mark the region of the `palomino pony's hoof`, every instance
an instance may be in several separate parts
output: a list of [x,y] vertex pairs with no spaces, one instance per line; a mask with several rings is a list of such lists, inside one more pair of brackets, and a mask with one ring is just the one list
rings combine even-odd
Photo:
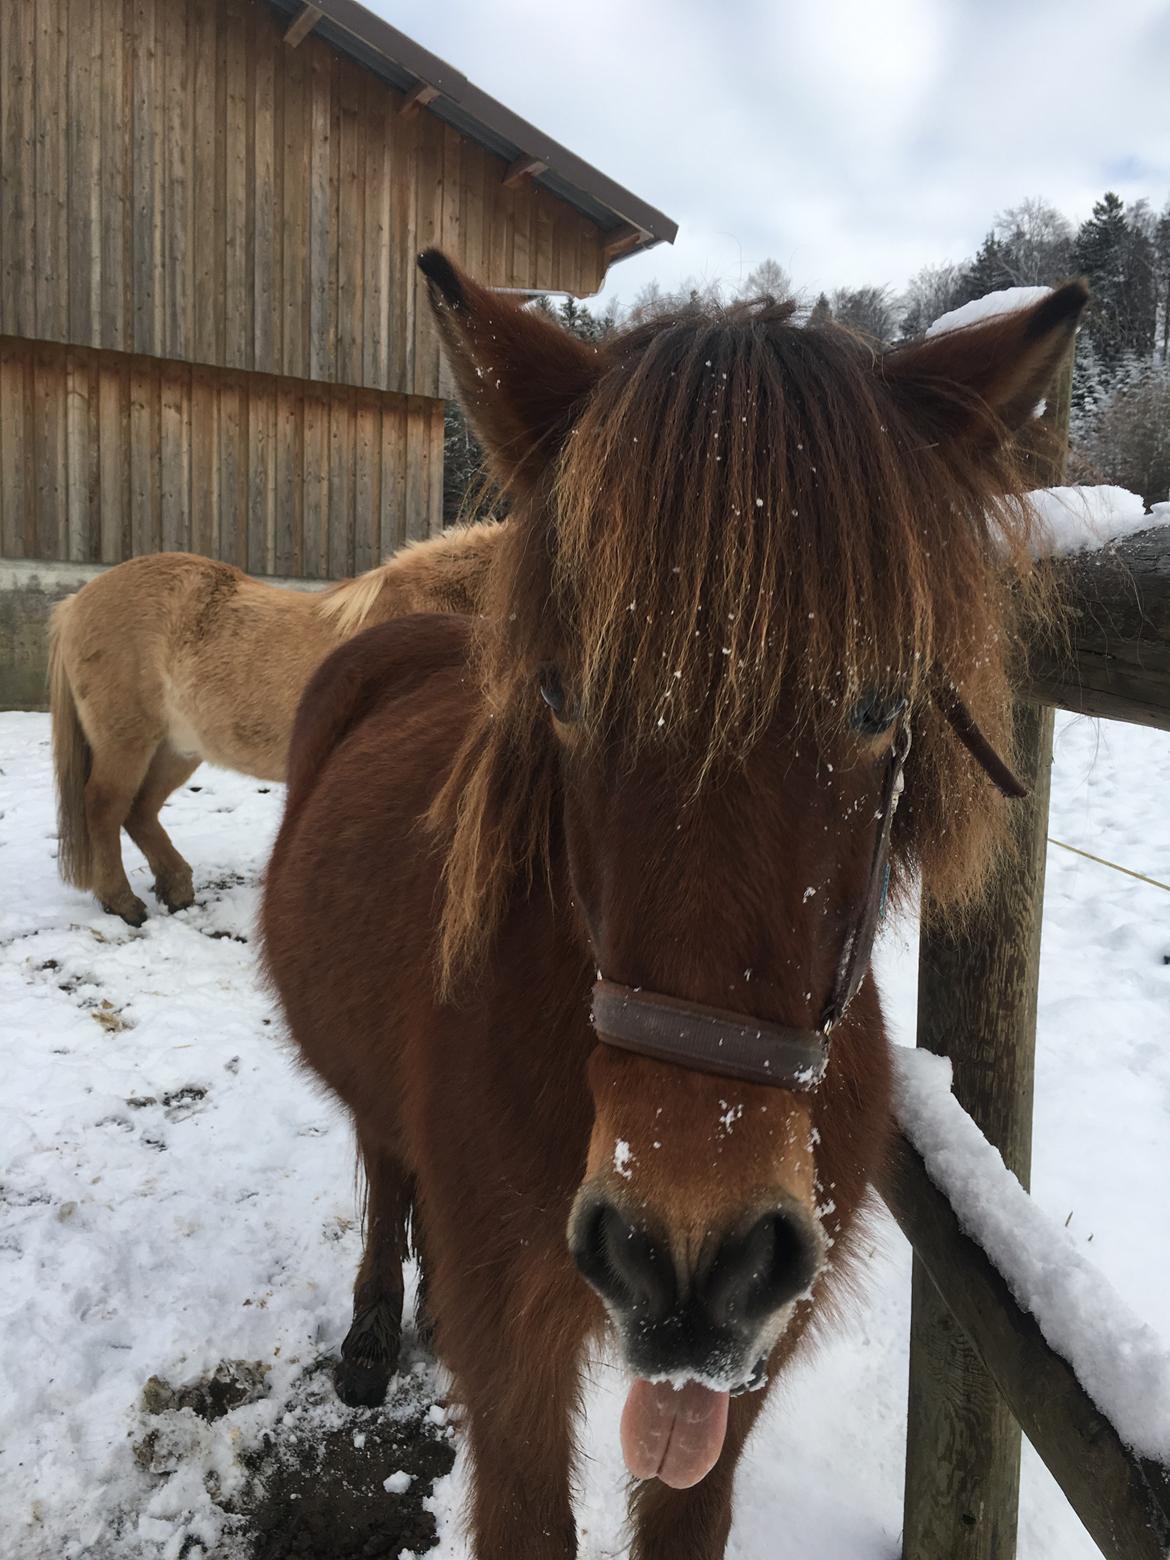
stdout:
[[146,905],[135,896],[126,907],[122,907],[103,902],[102,907],[105,912],[117,916],[132,927],[140,927],[145,924],[148,914]]
[[160,903],[172,914],[190,907],[195,901],[193,886],[189,885],[182,887],[165,887],[157,883],[153,886],[155,894]]

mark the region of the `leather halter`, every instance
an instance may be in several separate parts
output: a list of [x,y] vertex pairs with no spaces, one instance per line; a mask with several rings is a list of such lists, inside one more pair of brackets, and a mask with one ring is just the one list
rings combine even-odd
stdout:
[[[612,1046],[690,1069],[798,1092],[811,1092],[822,1082],[828,1068],[830,1032],[844,1015],[864,981],[886,901],[892,824],[903,787],[903,772],[911,741],[910,725],[904,718],[896,726],[877,811],[878,821],[867,884],[859,912],[839,959],[832,990],[816,1029],[802,1029],[762,1020],[599,978],[593,988],[592,1021],[600,1040]],[[1023,797],[1027,791],[987,741],[952,687],[935,696],[954,733],[1002,792],[1009,797]]]

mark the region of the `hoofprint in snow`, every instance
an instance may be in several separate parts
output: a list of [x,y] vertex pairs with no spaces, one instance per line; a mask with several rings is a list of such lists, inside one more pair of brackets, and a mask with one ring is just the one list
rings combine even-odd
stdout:
[[[0,1440],[4,1560],[159,1560],[249,1553],[232,1513],[263,1441],[337,1437],[372,1454],[363,1476],[388,1509],[415,1495],[390,1493],[415,1466],[399,1447],[376,1451],[377,1416],[343,1409],[320,1366],[341,1344],[358,1255],[352,1146],[343,1117],[292,1061],[256,972],[251,938],[260,874],[279,815],[280,789],[203,768],[167,808],[166,822],[195,868],[199,904],[133,931],[57,881],[47,717],[0,714]],[[1036,1203],[1170,1350],[1170,1252],[1162,1206],[1170,1174],[1170,895],[1060,850],[1050,852],[1041,984],[1034,1185]],[[850,1312],[777,1390],[743,1464],[730,1552],[734,1560],[772,1560],[781,1518],[788,1552],[835,1560],[894,1560],[899,1551],[908,1327],[909,1252],[888,1218],[874,1213],[871,1254]],[[1163,880],[1170,880],[1170,739],[1159,733],[1062,717],[1053,790],[1052,835]],[[583,1560],[621,1556],[620,1369],[606,1358],[591,1365],[579,1510]],[[1090,1560],[1097,1553],[1037,1460],[1026,1451],[1020,1560]],[[913,1043],[913,928],[892,927],[879,950],[879,972],[895,1039]],[[413,1350],[391,1412],[445,1437],[442,1377]],[[437,1560],[468,1560],[460,1516],[466,1471],[461,1457],[429,1501],[438,1521]],[[241,1362],[244,1401],[211,1419],[184,1407],[153,1379],[202,1394],[223,1362]],[[149,887],[145,865],[127,843],[127,862],[140,893]]]

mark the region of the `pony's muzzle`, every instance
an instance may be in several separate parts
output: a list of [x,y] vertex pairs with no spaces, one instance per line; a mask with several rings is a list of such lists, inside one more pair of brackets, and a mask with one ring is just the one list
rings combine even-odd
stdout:
[[621,1331],[630,1365],[642,1375],[678,1375],[690,1372],[705,1379],[722,1378],[730,1388],[746,1382],[758,1362],[761,1338],[775,1335],[772,1325],[777,1314],[809,1290],[822,1261],[823,1240],[811,1216],[794,1203],[779,1204],[754,1214],[738,1228],[700,1243],[693,1261],[682,1256],[664,1233],[630,1218],[604,1194],[586,1191],[579,1199],[570,1227],[570,1249],[581,1273],[602,1298]]

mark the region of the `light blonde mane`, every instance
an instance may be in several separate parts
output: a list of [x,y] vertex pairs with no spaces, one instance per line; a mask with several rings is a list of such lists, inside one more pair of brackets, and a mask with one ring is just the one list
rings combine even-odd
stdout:
[[339,637],[348,638],[357,632],[365,625],[395,567],[392,559],[351,579],[345,581],[322,592],[315,604],[320,615],[332,623]]

